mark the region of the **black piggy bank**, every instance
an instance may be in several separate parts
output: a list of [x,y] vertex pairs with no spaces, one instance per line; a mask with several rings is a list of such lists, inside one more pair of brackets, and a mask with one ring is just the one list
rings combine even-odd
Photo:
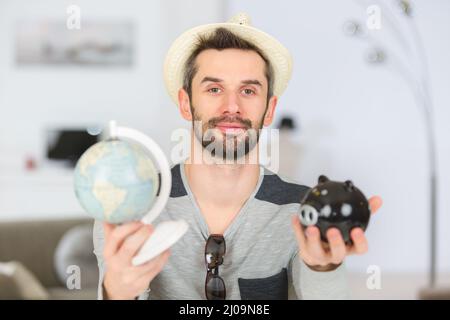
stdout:
[[304,227],[314,225],[318,227],[320,231],[322,241],[327,242],[326,233],[329,227],[334,227],[339,229],[346,244],[353,244],[349,234],[353,228],[359,227],[366,231],[368,225],[371,213],[368,201],[362,192],[357,188],[353,184],[350,180],[343,182],[332,181],[322,174],[318,180],[318,184],[307,192],[301,201],[300,212],[300,221]]

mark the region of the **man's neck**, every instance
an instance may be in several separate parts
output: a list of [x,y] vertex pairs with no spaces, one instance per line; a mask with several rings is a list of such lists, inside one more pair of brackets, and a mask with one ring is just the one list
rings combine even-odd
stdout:
[[[218,206],[227,208],[231,208],[242,205],[250,196],[254,191],[258,183],[260,172],[260,168],[257,155],[258,151],[257,145],[246,157],[257,161],[249,162],[246,158],[245,163],[220,164],[216,163],[210,159],[205,163],[205,161],[195,161],[190,157],[185,164],[185,172],[191,190],[198,201],[209,206]],[[251,153],[255,152],[256,156]]]

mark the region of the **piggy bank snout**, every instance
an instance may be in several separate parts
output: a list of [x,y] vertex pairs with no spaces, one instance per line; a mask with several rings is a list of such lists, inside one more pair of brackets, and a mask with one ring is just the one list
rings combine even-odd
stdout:
[[312,206],[307,204],[303,204],[300,208],[300,219],[301,223],[305,226],[315,225],[318,221],[319,215],[318,211]]

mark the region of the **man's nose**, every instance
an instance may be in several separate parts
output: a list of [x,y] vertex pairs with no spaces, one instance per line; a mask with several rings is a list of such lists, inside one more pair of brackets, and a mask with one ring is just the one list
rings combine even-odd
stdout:
[[226,96],[222,106],[222,113],[229,113],[231,114],[240,113],[241,110],[238,97],[234,93],[230,93],[226,95]]

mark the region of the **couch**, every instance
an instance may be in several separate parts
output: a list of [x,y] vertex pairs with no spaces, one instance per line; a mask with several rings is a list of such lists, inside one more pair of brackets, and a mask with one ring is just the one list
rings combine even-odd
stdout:
[[[64,220],[59,220],[18,221],[10,222],[0,222],[0,262],[15,261],[24,266],[29,272],[42,286],[48,294],[47,298],[56,300],[63,299],[96,299],[98,275],[98,270],[96,267],[96,259],[91,247],[92,239],[90,234],[85,236],[84,243],[84,260],[81,264],[85,263],[86,259],[89,260],[88,266],[81,270],[81,274],[90,275],[90,284],[76,288],[68,289],[67,282],[62,279],[60,270],[56,266],[55,260],[57,249],[60,248],[61,241],[69,231],[78,226],[87,226],[92,227],[93,223],[93,219],[78,219]],[[2,297],[8,297],[8,292],[3,292]],[[66,243],[63,250],[67,250],[68,247]],[[5,284],[3,290],[7,290]],[[85,239],[89,235],[90,239]],[[0,293],[2,288],[0,284]]]

